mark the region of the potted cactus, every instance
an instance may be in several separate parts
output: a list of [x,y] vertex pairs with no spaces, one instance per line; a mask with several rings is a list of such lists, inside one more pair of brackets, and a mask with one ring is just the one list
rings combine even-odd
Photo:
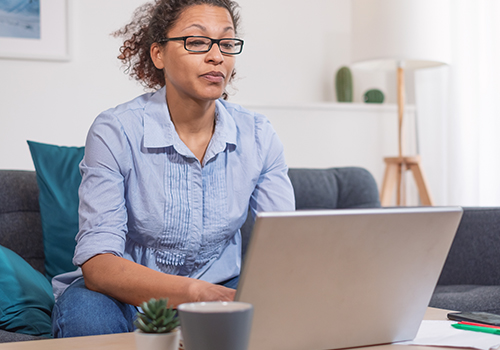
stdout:
[[179,350],[179,334],[178,327],[180,322],[174,309],[167,307],[168,299],[160,299],[156,300],[154,298],[140,304],[142,311],[137,313],[137,317],[134,323],[137,328],[135,334],[137,349],[160,350]]

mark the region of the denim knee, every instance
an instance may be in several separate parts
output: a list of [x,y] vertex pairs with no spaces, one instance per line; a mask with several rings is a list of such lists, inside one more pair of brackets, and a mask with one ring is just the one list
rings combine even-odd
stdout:
[[86,289],[83,278],[76,281],[66,289],[66,290],[57,300],[52,313],[52,322],[53,334],[55,338],[70,337],[129,332],[134,330],[133,322],[137,310],[134,306],[120,302],[109,296]]
[[237,289],[237,288],[239,281],[239,275],[235,277],[224,282],[220,283],[218,283],[228,288]]

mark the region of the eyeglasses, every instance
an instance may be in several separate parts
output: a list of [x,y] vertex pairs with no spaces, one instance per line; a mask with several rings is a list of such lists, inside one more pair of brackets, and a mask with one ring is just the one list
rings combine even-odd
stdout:
[[184,41],[184,47],[186,51],[193,52],[202,53],[210,51],[214,43],[218,45],[221,53],[229,55],[236,55],[241,53],[243,48],[244,40],[234,38],[212,39],[208,37],[200,36],[185,36],[183,37],[166,38],[158,41],[158,43],[164,43],[170,41]]

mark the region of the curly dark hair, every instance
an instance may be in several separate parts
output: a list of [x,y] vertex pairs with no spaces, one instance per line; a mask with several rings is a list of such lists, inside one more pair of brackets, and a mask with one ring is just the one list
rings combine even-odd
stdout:
[[[227,0],[157,0],[143,5],[134,11],[133,17],[131,22],[112,34],[114,37],[124,37],[124,42],[120,49],[120,54],[118,57],[126,67],[125,72],[151,90],[157,90],[165,85],[165,78],[162,70],[156,68],[150,56],[150,48],[152,44],[164,38],[167,33],[175,24],[181,14],[187,7],[204,4],[220,7],[227,9],[232,19],[236,33],[239,23],[239,15],[236,10],[239,6],[235,1]],[[227,93],[224,92],[223,97],[227,99]],[[233,70],[231,79],[234,77],[235,73]]]

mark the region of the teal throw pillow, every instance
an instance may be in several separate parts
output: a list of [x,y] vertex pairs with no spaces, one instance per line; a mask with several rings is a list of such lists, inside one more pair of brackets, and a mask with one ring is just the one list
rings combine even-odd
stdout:
[[54,303],[54,299],[51,285],[43,275],[31,267],[27,262],[14,252],[0,245],[0,329],[8,331],[38,336],[51,337],[51,313]]
[[39,200],[43,234],[46,277],[50,280],[56,275],[75,270],[72,260],[76,243],[75,237],[79,230],[78,211],[79,200],[78,191],[81,180],[79,169],[79,164],[84,154],[84,147],[68,147],[52,145],[28,141],[29,147],[36,171],[37,181],[39,189]]

